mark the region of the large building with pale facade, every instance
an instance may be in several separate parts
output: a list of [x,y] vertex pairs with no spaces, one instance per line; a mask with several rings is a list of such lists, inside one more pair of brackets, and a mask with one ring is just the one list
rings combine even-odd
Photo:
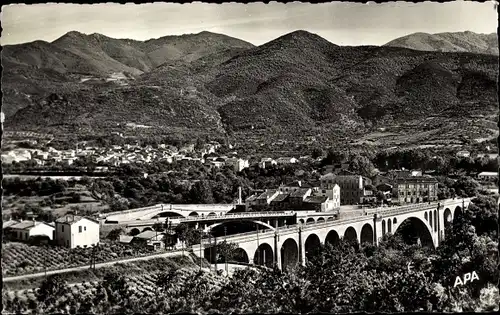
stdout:
[[58,245],[71,248],[82,247],[87,247],[96,245],[99,243],[100,237],[99,239],[100,226],[98,221],[85,217],[74,215],[66,215],[56,220],[55,231],[55,240]]
[[365,194],[364,186],[365,186],[363,177],[359,175],[336,175],[332,173],[328,173],[320,178],[321,186],[322,189],[332,189],[336,185],[340,187],[340,203],[343,205],[352,205],[359,204],[362,198]]
[[397,178],[394,183],[392,194],[392,202],[398,204],[413,203],[437,201],[438,199],[438,183],[435,178],[428,176],[413,176],[409,177]]

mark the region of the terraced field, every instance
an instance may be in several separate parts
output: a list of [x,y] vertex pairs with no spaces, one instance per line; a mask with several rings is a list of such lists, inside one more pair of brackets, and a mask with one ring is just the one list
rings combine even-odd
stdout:
[[[2,249],[2,276],[13,276],[41,272],[45,271],[45,265],[47,271],[81,266],[89,265],[92,254],[92,248],[72,249],[54,246],[32,246],[22,243],[13,242],[5,244]],[[152,254],[150,250],[143,248],[132,248],[123,244],[113,243],[102,243],[95,254],[96,259],[96,263],[105,262],[126,258],[145,256]]]
[[[138,298],[151,297],[155,295],[158,289],[156,282],[160,272],[157,270],[153,272],[147,272],[128,277],[126,278],[129,288],[129,296],[133,299]],[[36,308],[37,302],[36,293],[39,288],[13,291],[3,292],[3,300],[6,311],[19,311],[22,313],[26,312],[30,309]],[[56,304],[64,303],[68,301],[77,301],[77,305],[87,297],[92,297],[97,291],[100,284],[98,281],[92,281],[73,284],[69,284],[67,292],[56,301]],[[195,267],[177,270],[174,282],[176,285],[174,289],[183,287],[187,278],[197,273],[200,270]],[[205,270],[204,271],[203,277],[208,280],[208,284],[217,290],[228,279]]]

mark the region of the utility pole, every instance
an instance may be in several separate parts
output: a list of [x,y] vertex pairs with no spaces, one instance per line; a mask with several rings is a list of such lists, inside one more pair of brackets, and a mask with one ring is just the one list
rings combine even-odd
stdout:
[[212,259],[212,240],[210,231],[208,235],[209,239],[209,254],[210,252],[209,260],[210,264],[209,269],[211,273]]
[[217,265],[218,255],[217,240],[216,235],[214,235],[215,251],[214,255],[215,259],[215,269],[217,273],[218,270]]
[[259,226],[256,222],[257,230],[257,265],[259,265],[260,259],[259,238]]
[[[156,244],[157,238],[158,234],[157,236],[158,232],[157,234],[157,225],[154,230],[155,230],[155,243],[153,244]],[[159,215],[156,219],[157,223],[159,222]]]
[[202,239],[203,233],[200,228],[200,272],[202,269],[202,257],[203,259],[202,254]]
[[224,227],[225,241],[224,240],[226,248],[224,252],[225,258],[225,265],[226,275],[228,274],[228,270],[227,253],[227,247],[228,249],[227,242],[227,227]]
[[45,279],[47,279],[47,272],[46,259],[47,251],[45,251],[44,254],[44,265]]

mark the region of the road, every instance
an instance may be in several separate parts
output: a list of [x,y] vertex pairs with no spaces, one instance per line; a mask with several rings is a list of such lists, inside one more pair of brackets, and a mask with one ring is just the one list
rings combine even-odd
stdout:
[[[99,263],[95,265],[96,268],[100,268],[113,265],[119,263],[126,263],[143,260],[148,260],[158,258],[171,257],[181,255],[189,256],[189,251],[172,251],[174,252],[169,252],[147,256],[137,257],[109,262]],[[31,274],[16,276],[8,277],[4,277],[3,280],[5,282],[10,282],[23,280],[31,278],[42,277],[46,275],[51,275],[70,272],[77,271],[86,270],[90,269],[88,265],[84,266],[62,269],[49,271]]]

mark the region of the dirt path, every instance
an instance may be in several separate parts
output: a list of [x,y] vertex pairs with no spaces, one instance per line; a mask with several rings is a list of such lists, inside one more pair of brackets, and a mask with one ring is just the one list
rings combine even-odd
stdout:
[[[113,265],[119,263],[126,263],[136,261],[144,260],[148,260],[158,258],[171,257],[181,255],[188,256],[190,252],[186,251],[175,251],[159,254],[142,257],[137,257],[120,260],[108,262],[99,263],[95,265],[96,268],[100,268]],[[46,275],[51,275],[70,272],[84,270],[89,269],[89,265],[83,266],[63,269],[55,270],[50,271],[24,275],[8,277],[4,277],[3,280],[5,282],[10,282],[28,279],[31,278],[42,277]]]

